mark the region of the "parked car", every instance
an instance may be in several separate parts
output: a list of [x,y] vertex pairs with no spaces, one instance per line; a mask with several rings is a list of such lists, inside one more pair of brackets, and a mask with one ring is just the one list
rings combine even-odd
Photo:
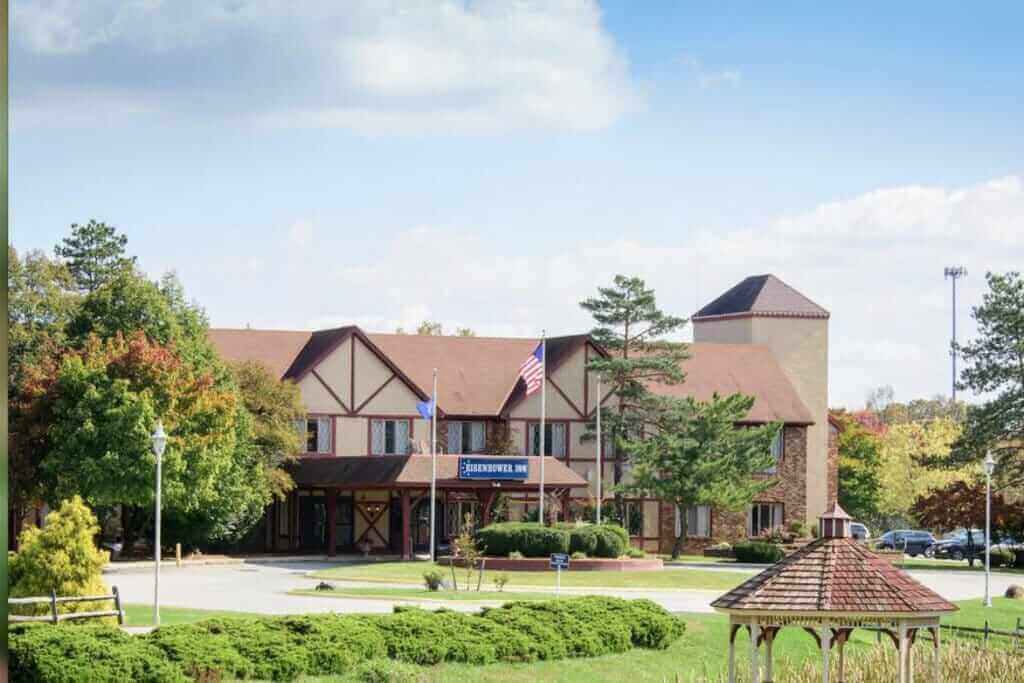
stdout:
[[864,542],[870,541],[871,535],[867,527],[863,523],[852,522],[850,526],[851,534],[854,539]]
[[971,530],[971,543],[968,542],[968,534],[966,530],[958,530],[944,535],[942,539],[935,542],[926,552],[926,556],[941,559],[952,559],[958,561],[966,559],[973,553],[974,557],[983,556],[985,547],[984,532],[979,530]]
[[879,550],[900,550],[912,557],[923,555],[928,548],[935,544],[936,540],[930,532],[915,530],[893,530],[887,532],[880,537],[876,546]]

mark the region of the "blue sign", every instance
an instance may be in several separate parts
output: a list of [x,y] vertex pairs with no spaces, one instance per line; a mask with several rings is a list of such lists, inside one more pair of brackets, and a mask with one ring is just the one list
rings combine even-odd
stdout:
[[529,472],[529,460],[524,457],[459,457],[459,479],[474,480],[527,480]]
[[570,556],[567,554],[559,553],[550,555],[550,568],[558,570],[564,569],[569,570]]

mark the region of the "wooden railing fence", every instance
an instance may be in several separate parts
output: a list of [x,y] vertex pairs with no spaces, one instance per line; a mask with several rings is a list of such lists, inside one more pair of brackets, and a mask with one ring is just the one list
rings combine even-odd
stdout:
[[[38,597],[8,598],[8,607],[19,605],[35,605],[44,604],[49,606],[49,613],[44,615],[19,615],[9,614],[8,623],[27,622],[47,622],[55,624],[61,621],[105,617],[112,616],[117,617],[118,624],[124,624],[124,614],[118,589],[114,585],[111,595],[71,596],[59,597],[54,589],[49,597]],[[58,604],[88,602],[102,602],[113,601],[114,610],[96,610],[81,612],[59,613]]]

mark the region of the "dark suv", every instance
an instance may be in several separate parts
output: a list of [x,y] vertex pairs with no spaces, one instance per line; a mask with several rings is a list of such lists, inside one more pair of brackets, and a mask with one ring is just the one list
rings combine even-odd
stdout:
[[926,549],[935,544],[935,539],[931,532],[911,530],[893,530],[885,533],[878,539],[877,548],[881,550],[900,550],[912,557],[924,554]]

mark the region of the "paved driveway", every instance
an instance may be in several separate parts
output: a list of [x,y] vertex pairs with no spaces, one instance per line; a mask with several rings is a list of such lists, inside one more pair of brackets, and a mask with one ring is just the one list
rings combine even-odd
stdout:
[[[324,597],[287,595],[290,590],[314,587],[318,580],[308,578],[307,573],[338,565],[334,563],[280,561],[271,563],[198,566],[178,568],[172,566],[161,568],[161,604],[167,606],[280,614],[319,612],[390,612],[394,604],[421,604],[432,607],[439,606],[437,602],[408,600],[346,599]],[[564,589],[565,593],[598,594],[621,597],[648,598],[673,611],[711,612],[710,603],[721,591],[686,590]],[[957,600],[982,596],[984,575],[964,572],[913,571],[915,577],[948,599]],[[109,572],[105,578],[109,584],[117,585],[126,603],[151,603],[153,596],[153,575],[150,569]],[[1010,583],[1024,583],[1022,576],[992,574],[992,595],[1001,595]],[[484,603],[451,601],[443,603],[452,609],[474,611]],[[674,567],[665,571],[686,571],[686,567]],[[334,580],[337,585],[361,585],[356,583],[346,584]],[[530,586],[529,591],[543,590]],[[736,571],[723,567],[720,571]],[[516,590],[509,590],[510,598]]]

